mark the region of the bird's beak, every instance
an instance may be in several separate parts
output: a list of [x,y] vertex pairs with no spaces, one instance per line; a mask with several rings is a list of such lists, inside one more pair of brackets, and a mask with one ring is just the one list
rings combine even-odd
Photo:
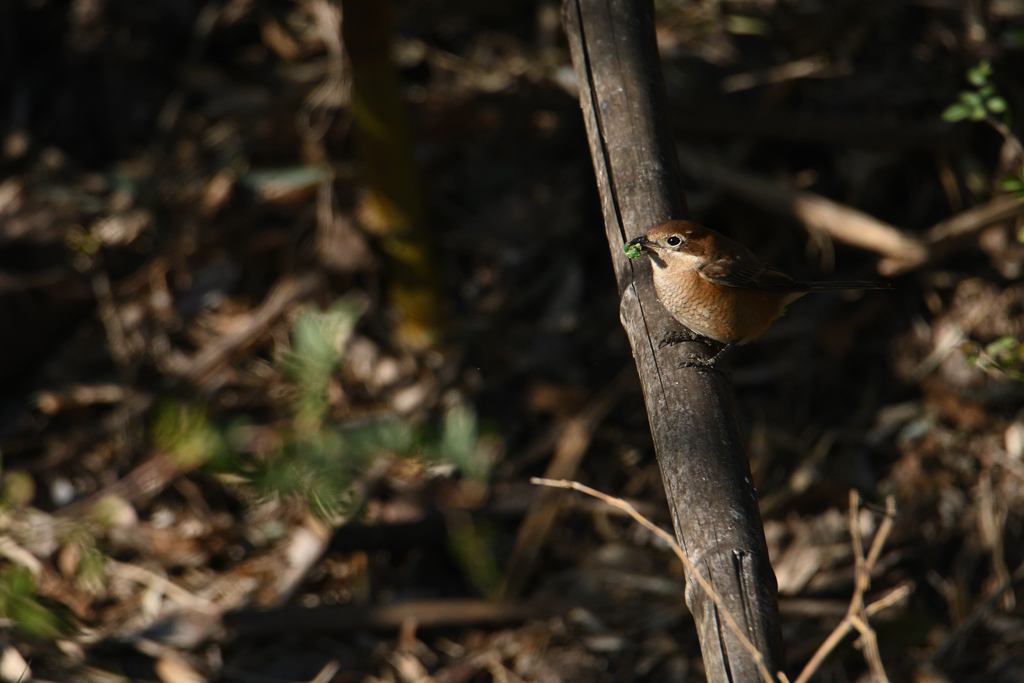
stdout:
[[645,235],[643,235],[630,241],[626,246],[633,247],[639,247],[641,251],[652,251],[651,244],[652,244]]

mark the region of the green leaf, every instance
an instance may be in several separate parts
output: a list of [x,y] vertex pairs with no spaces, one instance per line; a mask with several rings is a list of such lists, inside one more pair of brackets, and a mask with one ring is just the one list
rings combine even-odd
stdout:
[[998,96],[989,98],[984,102],[988,110],[993,113],[998,114],[1002,113],[1007,110],[1007,103],[1005,99]]
[[979,87],[985,85],[992,72],[991,64],[987,60],[983,60],[967,71],[967,80],[973,85]]
[[976,122],[986,119],[987,114],[986,110],[982,107],[977,107],[979,108],[972,109],[969,115],[969,119]]
[[226,447],[222,434],[210,423],[205,405],[199,402],[185,403],[169,400],[165,400],[157,405],[151,431],[151,435],[154,445],[170,454],[178,465],[184,467],[198,466],[222,452]]
[[481,594],[492,598],[498,594],[501,584],[501,573],[494,552],[497,534],[489,524],[476,522],[465,510],[452,510],[446,516],[448,530],[450,551],[465,576]]
[[0,491],[0,500],[14,507],[24,507],[30,504],[35,495],[35,486],[34,479],[27,473],[23,471],[10,471],[4,476],[2,487]]
[[462,403],[456,403],[447,410],[444,419],[440,448],[441,455],[447,460],[456,464],[467,477],[479,481],[486,481],[489,467],[483,453],[476,448],[478,436],[478,426],[476,414],[472,407]]
[[346,456],[356,462],[362,463],[383,452],[402,454],[409,452],[416,444],[416,435],[410,422],[396,418],[375,418],[348,422],[339,429],[345,444]]
[[768,35],[770,32],[770,25],[765,21],[759,18],[732,14],[724,16],[726,31],[738,35]]
[[8,567],[0,576],[0,616],[10,619],[18,629],[30,635],[51,640],[61,633],[61,623],[59,618],[37,600],[35,593],[35,581],[30,571],[23,567],[14,565]]
[[[957,103],[949,106],[942,112],[942,118],[947,121],[952,122],[960,121],[966,118],[970,115],[971,109],[967,106],[961,103]],[[626,251],[628,257],[633,258],[640,255],[638,247],[636,255],[630,255],[629,248],[627,244]]]
[[1008,175],[999,180],[999,187],[1002,191],[1009,192],[1019,192],[1024,190],[1024,181],[1017,177],[1016,176]]
[[294,407],[296,420],[301,428],[315,429],[326,413],[328,406],[326,393],[331,375],[341,358],[341,352],[351,335],[359,318],[365,310],[367,304],[363,297],[351,294],[338,300],[328,311],[322,312],[310,307],[300,313],[291,329],[291,351],[281,359],[282,369],[297,383],[300,393]]
[[959,98],[964,104],[972,108],[983,107],[983,98],[979,93],[965,90],[960,93]]
[[1004,353],[1016,350],[1021,344],[1014,337],[1006,335],[988,344],[985,348],[985,352],[994,357]]

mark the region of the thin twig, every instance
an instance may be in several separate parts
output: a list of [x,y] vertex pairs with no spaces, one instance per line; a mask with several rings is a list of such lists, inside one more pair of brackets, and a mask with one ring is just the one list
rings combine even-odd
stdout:
[[859,516],[859,494],[852,488],[849,493],[849,504],[848,519],[854,556],[855,586],[854,597],[852,603],[860,603],[859,607],[863,608],[862,597],[863,593],[870,585],[870,573],[865,572],[866,561],[863,551],[863,543],[860,531]]
[[868,617],[872,616],[894,605],[908,597],[914,591],[915,585],[913,581],[907,580],[900,584],[878,599],[871,603],[865,608],[865,612]]
[[886,498],[886,508],[885,515],[876,533],[871,547],[866,560],[866,565],[869,572],[873,569],[879,558],[887,538],[891,531],[894,524],[896,513],[896,508],[895,499],[890,496]]
[[121,562],[108,558],[107,563],[107,571],[129,581],[143,585],[150,586],[168,598],[184,607],[211,614],[219,614],[222,610],[209,600],[196,595],[172,582],[169,578],[162,576],[140,566]]
[[[846,616],[833,630],[828,637],[816,651],[794,683],[799,683],[809,679],[828,655],[846,636],[854,627],[853,620]],[[865,608],[865,614],[871,616],[893,605],[906,598],[912,592],[914,585],[908,581],[898,586]]]
[[847,614],[812,656],[793,683],[806,683],[836,646],[855,628],[860,632],[865,657],[874,680],[879,683],[888,681],[882,664],[875,634],[868,622],[868,617],[903,598],[911,589],[910,584],[902,584],[866,608],[863,601],[864,593],[870,585],[870,575],[876,564],[893,525],[896,512],[895,499],[891,496],[886,499],[886,514],[875,535],[867,556],[863,556],[863,546],[858,523],[860,498],[856,491],[851,490],[849,518],[851,537],[855,559],[855,584]]
[[199,384],[213,371],[226,361],[231,354],[248,344],[264,332],[267,326],[287,309],[290,304],[311,294],[322,281],[322,276],[315,272],[299,277],[286,276],[276,283],[260,306],[252,313],[249,319],[239,330],[218,338],[200,350],[191,360],[187,369],[183,374],[188,381]]
[[609,495],[575,481],[557,480],[534,477],[530,480],[533,484],[557,488],[572,489],[599,499],[612,506],[622,510],[668,545],[684,565],[687,575],[693,577],[704,592],[711,598],[726,624],[751,656],[763,680],[767,683],[775,683],[776,679],[766,668],[763,655],[746,636],[729,611],[722,598],[707,580],[701,575],[673,536],[643,516],[624,500]]
[[991,225],[1017,216],[1024,212],[1024,200],[1012,194],[999,194],[983,203],[961,211],[935,224],[925,232],[924,243],[927,249],[927,257],[923,259],[903,259],[888,257],[881,259],[877,266],[879,273],[888,276],[898,275],[935,261],[955,250],[964,240]]

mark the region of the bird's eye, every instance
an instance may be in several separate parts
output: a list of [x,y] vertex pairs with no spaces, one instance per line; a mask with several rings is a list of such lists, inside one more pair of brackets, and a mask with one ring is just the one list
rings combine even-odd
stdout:
[[665,242],[670,246],[675,246],[679,245],[681,241],[680,237],[675,235],[671,235]]

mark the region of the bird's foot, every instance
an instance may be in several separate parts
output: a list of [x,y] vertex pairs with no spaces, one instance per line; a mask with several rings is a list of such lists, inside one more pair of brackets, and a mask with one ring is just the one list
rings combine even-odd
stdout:
[[717,365],[726,354],[730,350],[735,346],[735,342],[731,342],[722,346],[715,355],[710,358],[704,358],[696,355],[692,355],[681,363],[679,367],[691,367],[711,370],[718,369]]
[[663,339],[659,342],[658,349],[660,349],[666,346],[671,346],[682,343],[696,340],[697,339],[689,330],[670,330],[664,335]]

